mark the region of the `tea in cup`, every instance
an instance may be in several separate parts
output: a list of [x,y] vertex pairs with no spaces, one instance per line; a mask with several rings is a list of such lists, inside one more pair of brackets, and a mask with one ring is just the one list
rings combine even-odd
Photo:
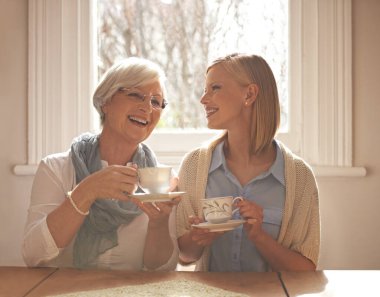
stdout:
[[144,192],[152,194],[153,193],[168,193],[170,186],[170,181],[172,168],[168,166],[162,166],[160,167],[150,167],[138,168],[139,184],[140,188],[145,191]]
[[239,209],[237,208],[233,209],[235,202],[243,199],[240,197],[225,196],[223,197],[219,197],[203,199],[201,200],[202,204],[202,208],[204,216],[207,222],[214,224],[223,223],[229,221],[232,217],[234,213]]

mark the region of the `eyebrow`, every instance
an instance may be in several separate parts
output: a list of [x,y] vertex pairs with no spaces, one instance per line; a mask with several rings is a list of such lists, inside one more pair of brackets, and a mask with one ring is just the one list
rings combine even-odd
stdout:
[[[137,87],[132,87],[130,88],[124,88],[127,90],[136,90],[140,92],[145,94],[145,92],[139,88]],[[162,90],[160,93],[152,93],[152,97],[153,96],[161,95],[159,96],[164,97],[163,94]]]
[[206,84],[207,85],[219,84],[223,84],[223,81],[213,81]]

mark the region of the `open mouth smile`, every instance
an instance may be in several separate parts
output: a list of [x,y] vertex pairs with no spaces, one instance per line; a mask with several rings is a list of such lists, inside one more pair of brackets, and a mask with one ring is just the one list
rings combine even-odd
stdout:
[[206,116],[207,118],[211,116],[218,111],[218,108],[206,108]]
[[145,127],[149,122],[147,120],[133,116],[128,116],[128,119],[135,124],[139,126],[141,126]]

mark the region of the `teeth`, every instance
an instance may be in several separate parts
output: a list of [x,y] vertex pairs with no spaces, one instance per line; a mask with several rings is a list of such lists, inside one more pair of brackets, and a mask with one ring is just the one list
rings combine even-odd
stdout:
[[129,116],[129,120],[130,119],[134,121],[138,122],[144,125],[145,125],[149,122],[148,121],[138,118],[131,116]]
[[214,108],[210,108],[206,109],[206,112],[207,116],[208,116],[216,112],[218,109]]

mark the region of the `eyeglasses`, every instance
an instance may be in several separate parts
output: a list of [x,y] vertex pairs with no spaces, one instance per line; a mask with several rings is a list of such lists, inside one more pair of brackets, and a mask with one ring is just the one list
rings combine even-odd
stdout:
[[[148,95],[141,92],[135,89],[123,88],[119,88],[118,91],[122,93],[131,100],[139,103],[144,102],[146,98]],[[153,109],[160,110],[160,109],[164,109],[166,107],[168,103],[162,96],[158,95],[152,95],[150,98],[150,103]]]

